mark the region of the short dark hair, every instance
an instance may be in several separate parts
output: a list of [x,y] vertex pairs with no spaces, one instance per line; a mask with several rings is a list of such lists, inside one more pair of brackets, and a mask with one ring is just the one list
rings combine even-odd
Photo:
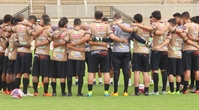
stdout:
[[45,14],[43,14],[42,17],[42,19],[48,18],[49,19],[50,18],[49,15]]
[[135,20],[140,23],[143,21],[143,18],[141,14],[138,14],[134,15],[134,20]]
[[49,25],[51,21],[49,18],[45,18],[44,20],[43,18],[43,22],[44,26]]
[[18,13],[15,17],[17,19],[23,21],[24,19],[24,15],[22,13]]
[[173,24],[176,25],[176,20],[173,18],[172,18],[168,20],[168,22]]
[[3,24],[3,19],[0,19],[0,25]]
[[107,17],[103,17],[102,21],[108,21],[108,18]]
[[173,16],[174,17],[176,17],[181,18],[181,14],[177,12],[178,13],[174,13]]
[[95,14],[95,19],[99,20],[100,19],[103,17],[103,12],[101,11],[96,11]]
[[148,17],[151,18],[152,18],[152,16]]
[[60,18],[63,19],[67,22],[65,23],[68,24],[68,18],[64,17]]
[[76,26],[81,24],[81,22],[80,18],[75,18],[74,21],[74,25]]
[[195,18],[197,17],[194,16],[190,18],[191,21],[195,23]]
[[157,20],[161,20],[161,12],[159,11],[154,11],[151,13],[152,17],[156,18]]
[[63,27],[67,24],[65,19],[62,18],[62,20],[61,18],[58,24],[58,26],[61,28],[65,28]]
[[199,16],[196,16],[193,21],[194,21],[194,22],[199,24]]
[[115,13],[114,16],[114,18],[119,19],[123,18],[121,17],[123,16],[119,13]]
[[36,16],[32,15],[31,14],[28,18],[28,20],[35,20],[33,21],[37,22],[37,20]]
[[4,23],[10,22],[10,21],[12,17],[10,14],[6,14],[4,17],[4,20],[3,18]]
[[186,12],[183,12],[181,16],[183,17],[181,18],[189,19],[190,17],[190,16],[189,12],[185,11]]

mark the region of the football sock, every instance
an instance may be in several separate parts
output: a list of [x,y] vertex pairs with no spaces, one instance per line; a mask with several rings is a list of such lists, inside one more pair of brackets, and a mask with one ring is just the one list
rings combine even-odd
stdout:
[[2,84],[3,91],[6,91],[6,81],[3,81]]
[[187,90],[188,82],[189,81],[184,81],[184,83],[183,92]]
[[104,90],[107,91],[109,90],[109,85],[111,84],[104,84]]
[[194,87],[195,76],[194,71],[191,71],[191,81],[189,82],[191,82],[190,86],[193,87]]
[[99,82],[102,82],[102,78],[99,78]]
[[144,90],[144,92],[148,92],[149,88],[147,87],[145,87]]
[[78,94],[81,94],[83,82],[83,76],[78,76],[79,79],[78,84]]
[[27,91],[29,83],[29,79],[25,78],[23,78],[23,90],[24,94],[27,94]]
[[12,90],[16,89],[15,88],[15,82],[12,82],[11,85]]
[[44,93],[48,93],[48,89],[49,83],[44,83]]
[[184,75],[181,75],[181,85],[184,85]]
[[196,80],[196,90],[199,90],[199,80]]
[[139,91],[139,87],[135,87],[135,90],[134,91],[136,95]]
[[168,72],[164,71],[162,73],[162,80],[163,84],[162,82],[163,86],[162,91],[166,91],[167,79],[167,73]]
[[110,78],[110,82],[113,82],[113,78]]
[[12,90],[11,87],[11,83],[7,83],[7,87],[9,92]]
[[88,91],[92,91],[93,85],[94,84],[88,84]]
[[56,82],[51,82],[51,86],[52,86],[53,93],[56,93]]
[[21,78],[16,78],[15,83],[15,88],[20,88]]
[[114,92],[115,94],[118,90],[118,83],[119,77],[119,73],[114,72]]
[[154,92],[157,92],[158,90],[158,86],[159,78],[158,73],[153,73],[154,86]]
[[38,82],[33,82],[33,85],[34,93],[38,93]]
[[65,92],[66,83],[65,82],[61,82],[60,85],[61,85],[61,89],[62,93],[66,93]]
[[174,92],[174,82],[169,82],[170,90],[172,92]]
[[[68,76],[67,79],[67,83],[68,93],[72,93],[71,89],[72,87],[72,76]],[[78,79],[78,81],[79,81],[79,80]]]
[[122,92],[127,92],[128,90],[128,82],[129,84],[128,72],[125,74],[124,72],[124,91]]
[[179,91],[181,82],[176,82],[176,92]]

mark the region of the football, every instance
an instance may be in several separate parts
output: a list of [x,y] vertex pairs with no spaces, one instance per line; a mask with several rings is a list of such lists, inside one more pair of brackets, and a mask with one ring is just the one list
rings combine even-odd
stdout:
[[23,92],[19,89],[14,89],[11,94],[12,97],[16,99],[18,99],[22,98],[23,94]]

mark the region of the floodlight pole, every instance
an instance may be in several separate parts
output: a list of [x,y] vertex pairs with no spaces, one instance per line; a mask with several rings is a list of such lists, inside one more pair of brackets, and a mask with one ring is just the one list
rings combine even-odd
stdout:
[[60,20],[60,0],[57,0],[57,4],[58,12],[58,17]]
[[32,5],[32,0],[30,0],[29,3],[31,14],[32,15],[33,14]]
[[87,18],[87,2],[88,1],[84,0],[85,10],[86,16]]

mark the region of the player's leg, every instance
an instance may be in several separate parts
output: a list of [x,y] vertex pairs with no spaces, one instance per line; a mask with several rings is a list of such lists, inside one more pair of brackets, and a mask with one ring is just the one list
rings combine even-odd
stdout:
[[174,87],[174,75],[176,75],[177,63],[176,59],[172,58],[168,58],[168,62],[167,69],[169,81],[170,92],[171,94],[175,94]]
[[[98,75],[99,81],[98,85],[102,86],[103,85],[102,76],[101,69],[100,68],[100,64],[98,67]],[[95,78],[94,81],[94,86],[96,82],[95,83]]]
[[57,77],[60,77],[60,81],[61,91],[61,96],[66,96],[67,95],[65,90],[66,86],[66,82],[67,70],[67,61],[62,61],[64,62],[60,62],[60,66],[57,67],[61,69],[58,69],[58,72],[59,76]]
[[132,56],[130,51],[129,54],[130,55],[129,58],[128,73],[129,80],[128,85],[128,86],[132,86],[133,84],[131,82],[131,70],[132,64],[131,60]]
[[[193,54],[192,59],[192,65],[193,63],[191,70],[194,71],[196,83],[196,87],[195,94],[199,94],[199,58],[198,54]],[[195,53],[199,52],[197,51],[195,52],[193,53]],[[194,85],[194,80],[193,83]],[[192,92],[194,92],[193,90]]]
[[2,72],[2,76],[1,80],[2,78],[2,82],[3,92],[1,93],[6,94],[7,94],[8,90],[7,92],[7,86],[6,77],[7,69],[8,57],[6,56],[1,56],[5,59],[3,59],[3,63],[2,68],[3,68]]
[[32,80],[33,84],[34,96],[38,96],[38,85],[40,73],[40,63],[39,58],[40,57],[36,56],[35,55],[33,63],[33,66],[32,77],[33,75]]
[[59,65],[60,62],[54,60],[50,60],[50,76],[52,80],[51,84],[52,90],[52,92],[53,90],[52,95],[55,96],[57,95],[56,88],[57,83],[56,85],[57,81],[57,78],[60,78],[58,77],[60,73],[59,72],[58,70],[62,68],[59,68],[60,64]]
[[165,95],[166,93],[167,79],[167,71],[166,71],[168,60],[167,52],[161,52],[162,56],[161,54],[161,59],[159,67],[160,67],[162,76],[162,86],[163,84],[162,90],[162,94]]
[[76,75],[75,78],[75,84],[77,87],[78,83],[78,75]]
[[195,72],[193,71],[191,71],[190,83],[189,88],[191,93],[195,93],[196,89],[194,85],[195,81],[196,81],[195,78]]
[[[67,75],[67,84],[68,92],[67,96],[72,96],[72,89],[71,91],[72,87],[72,77],[77,75],[76,66],[76,60],[74,60],[68,59],[67,64],[67,70],[68,68]],[[79,83],[79,78],[78,81]]]
[[143,70],[142,74],[143,73],[144,89],[144,93],[146,97],[147,96],[149,95],[149,83],[150,85],[149,76],[150,67],[149,60],[149,55],[147,54],[148,55],[142,54],[141,57],[141,66],[140,64],[141,68],[142,72]]
[[10,70],[12,61],[10,60],[9,59],[7,65],[8,65],[6,77],[6,81],[8,90],[7,94],[11,94],[12,89],[11,84],[11,74]]
[[85,74],[85,61],[80,61],[82,60],[78,61],[77,60],[76,67],[77,71],[76,69],[78,76],[79,80],[78,83],[78,87],[77,96],[83,96],[82,90],[83,82],[83,77]]
[[112,59],[112,51],[111,46],[109,49],[108,47],[109,56],[110,70],[109,74],[110,72],[110,85],[113,85],[113,72]]
[[122,53],[121,65],[124,79],[124,89],[123,94],[124,96],[128,96],[128,89],[129,75],[128,76],[129,70],[129,58],[130,56],[128,52],[126,53]]
[[15,88],[19,88],[18,89],[20,88],[21,80],[22,75],[21,70],[22,65],[21,64],[21,58],[20,53],[17,53],[16,64],[15,65],[16,75],[15,84]]

